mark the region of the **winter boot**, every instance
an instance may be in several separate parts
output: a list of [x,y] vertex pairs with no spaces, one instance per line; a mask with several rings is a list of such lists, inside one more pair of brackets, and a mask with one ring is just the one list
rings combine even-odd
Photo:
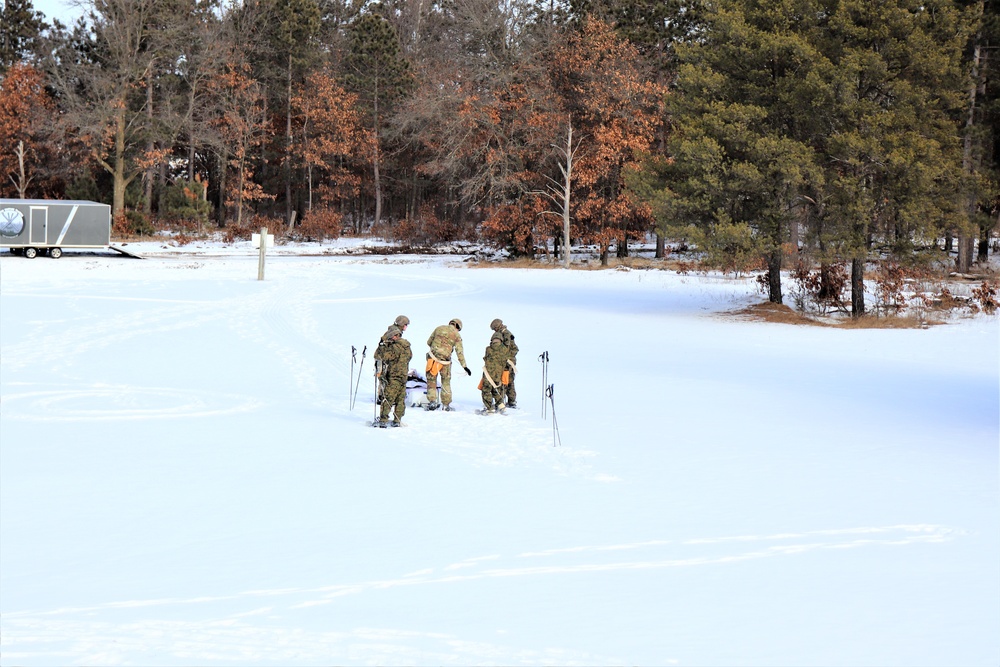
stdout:
[[399,427],[402,425],[400,420],[399,419],[395,419],[391,421],[390,426],[395,427]]
[[380,428],[387,428],[388,426],[388,420],[386,419],[379,419],[376,425]]
[[436,402],[430,402],[426,405],[425,409],[429,411],[432,411],[437,409],[440,407],[440,403]]
[[454,409],[450,404],[444,406],[443,410],[447,412],[451,412],[455,410]]

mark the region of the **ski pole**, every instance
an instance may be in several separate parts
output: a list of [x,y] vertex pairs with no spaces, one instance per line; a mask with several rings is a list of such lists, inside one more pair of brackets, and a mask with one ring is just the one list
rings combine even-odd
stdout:
[[547,380],[547,373],[549,356],[547,350],[537,357],[542,364],[542,418],[546,419],[546,397],[547,395],[546,390],[548,385]]
[[356,347],[352,345],[351,373],[349,384],[349,391],[348,395],[349,401],[349,408],[353,409],[352,391],[354,384],[354,369],[356,358]]
[[354,389],[354,392],[351,404],[352,408],[356,401],[356,396],[359,385],[364,363],[367,347],[365,346],[362,353],[362,357],[360,362],[358,375],[357,382]]
[[547,396],[552,404],[553,439],[553,446],[556,446],[557,442],[561,447],[561,438],[559,433],[554,404],[554,384],[549,384],[546,391]]

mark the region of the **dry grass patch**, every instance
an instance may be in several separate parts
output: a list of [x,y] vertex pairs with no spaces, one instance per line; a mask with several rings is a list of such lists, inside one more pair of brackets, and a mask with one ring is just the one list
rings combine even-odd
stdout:
[[786,305],[767,302],[752,305],[738,311],[727,313],[737,317],[758,321],[773,323],[828,327],[833,325],[807,316],[794,310]]
[[849,329],[919,329],[942,324],[942,321],[924,319],[913,316],[892,316],[882,317],[866,315],[859,318],[846,318],[837,324],[840,328]]
[[894,316],[882,317],[867,315],[860,318],[834,318],[818,319],[796,311],[786,305],[764,302],[737,311],[733,311],[727,314],[735,317],[771,323],[851,329],[918,329],[941,324],[941,321],[924,319],[912,316]]
[[503,268],[526,269],[546,269],[563,268],[562,263],[554,263],[549,261],[524,257],[519,258],[497,260],[479,259],[468,264],[475,268]]

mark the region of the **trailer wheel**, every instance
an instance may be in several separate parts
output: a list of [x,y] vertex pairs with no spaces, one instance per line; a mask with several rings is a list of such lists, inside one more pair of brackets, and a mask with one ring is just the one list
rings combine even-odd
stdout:
[[56,259],[60,258],[63,254],[61,249],[56,247],[49,249],[48,253],[51,258]]
[[23,253],[24,256],[29,259],[32,259],[36,257],[38,253],[37,249],[33,247],[24,248]]

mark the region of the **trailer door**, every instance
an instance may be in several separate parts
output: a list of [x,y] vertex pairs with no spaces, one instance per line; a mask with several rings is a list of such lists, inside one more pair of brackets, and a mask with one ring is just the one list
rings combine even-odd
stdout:
[[30,221],[29,244],[45,244],[47,239],[46,235],[47,227],[48,207],[40,206],[30,206]]

